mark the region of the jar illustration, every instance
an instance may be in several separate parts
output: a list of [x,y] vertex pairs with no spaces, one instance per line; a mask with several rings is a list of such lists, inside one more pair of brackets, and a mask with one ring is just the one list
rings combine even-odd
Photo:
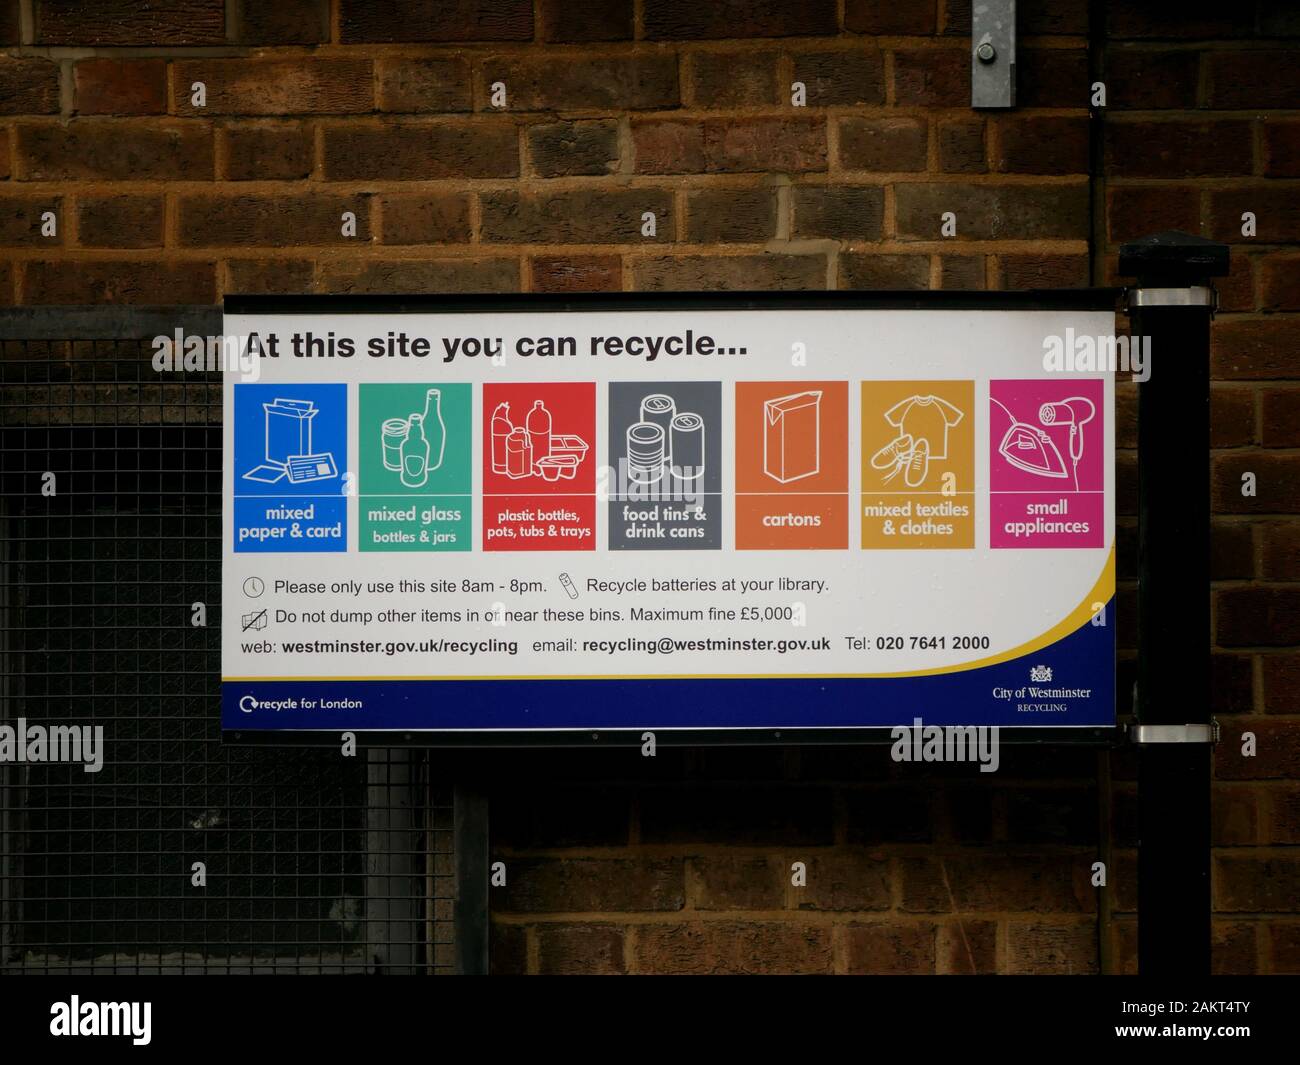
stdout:
[[533,453],[529,435],[522,426],[514,428],[506,439],[506,475],[514,480],[530,476],[533,470]]
[[406,418],[390,418],[383,421],[381,430],[382,444],[382,456],[384,467],[392,472],[400,472],[402,468],[401,447],[408,434],[409,424]]
[[400,450],[402,468],[400,478],[403,485],[410,488],[422,487],[427,483],[430,446],[425,434],[422,414],[415,413],[410,416],[410,427]]
[[422,419],[422,424],[429,447],[426,469],[431,470],[439,469],[443,461],[446,438],[446,430],[441,411],[441,390],[431,388],[426,391],[426,401]]
[[545,407],[542,400],[536,400],[526,419],[526,427],[532,451],[532,459],[533,463],[550,455],[552,432],[552,419],[550,413]]

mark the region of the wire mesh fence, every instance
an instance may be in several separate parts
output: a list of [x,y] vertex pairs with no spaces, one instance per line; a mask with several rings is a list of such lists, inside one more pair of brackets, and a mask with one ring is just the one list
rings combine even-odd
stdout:
[[[219,724],[221,515],[221,373],[155,371],[149,321],[88,330],[131,338],[59,338],[56,313],[38,329],[8,321],[0,350],[0,723],[15,737],[10,757],[0,760],[0,972],[451,972],[456,970],[454,793],[430,777],[428,759],[418,750],[373,750],[344,758],[339,749],[245,748],[222,743]],[[79,763],[17,760],[41,752],[23,740],[59,726],[78,728],[87,741]],[[210,311],[190,320],[173,314],[171,324],[200,335],[219,333],[219,319]],[[103,728],[98,769],[88,757],[96,728]]]

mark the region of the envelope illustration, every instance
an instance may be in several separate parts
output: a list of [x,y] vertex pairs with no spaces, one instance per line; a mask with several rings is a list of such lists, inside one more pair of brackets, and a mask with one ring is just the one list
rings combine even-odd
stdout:
[[767,476],[780,483],[788,483],[820,473],[820,407],[823,394],[819,389],[767,400],[764,404],[764,469]]

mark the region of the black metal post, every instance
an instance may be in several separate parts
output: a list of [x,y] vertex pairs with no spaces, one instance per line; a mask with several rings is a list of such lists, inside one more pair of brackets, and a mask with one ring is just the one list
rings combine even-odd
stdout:
[[1136,741],[1139,745],[1138,967],[1142,975],[1199,976],[1210,972],[1211,918],[1210,863],[1210,776],[1213,733],[1209,704],[1210,626],[1209,330],[1215,302],[1210,279],[1228,273],[1228,246],[1181,233],[1165,233],[1121,246],[1120,275],[1139,279],[1128,292],[1131,334],[1148,342],[1150,378],[1139,385],[1139,646]]

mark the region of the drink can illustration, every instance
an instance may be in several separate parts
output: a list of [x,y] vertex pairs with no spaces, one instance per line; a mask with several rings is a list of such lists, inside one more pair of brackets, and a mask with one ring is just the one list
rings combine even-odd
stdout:
[[819,389],[771,399],[764,401],[764,469],[768,477],[780,483],[787,483],[820,473],[820,409],[822,393]]
[[663,427],[655,423],[642,421],[632,424],[627,431],[627,475],[634,483],[647,484],[658,482],[662,476],[665,457],[665,443],[666,437]]
[[672,473],[679,480],[695,480],[704,474],[705,461],[704,424],[700,415],[692,412],[683,412],[674,415],[671,421],[669,450]]
[[409,424],[407,420],[399,417],[384,420],[381,429],[383,463],[385,468],[394,472],[402,471],[401,447],[408,434]]
[[649,394],[642,399],[640,407],[640,421],[657,425],[663,431],[664,449],[664,461],[672,462],[671,437],[671,422],[676,413],[675,401],[671,396],[664,394]]

